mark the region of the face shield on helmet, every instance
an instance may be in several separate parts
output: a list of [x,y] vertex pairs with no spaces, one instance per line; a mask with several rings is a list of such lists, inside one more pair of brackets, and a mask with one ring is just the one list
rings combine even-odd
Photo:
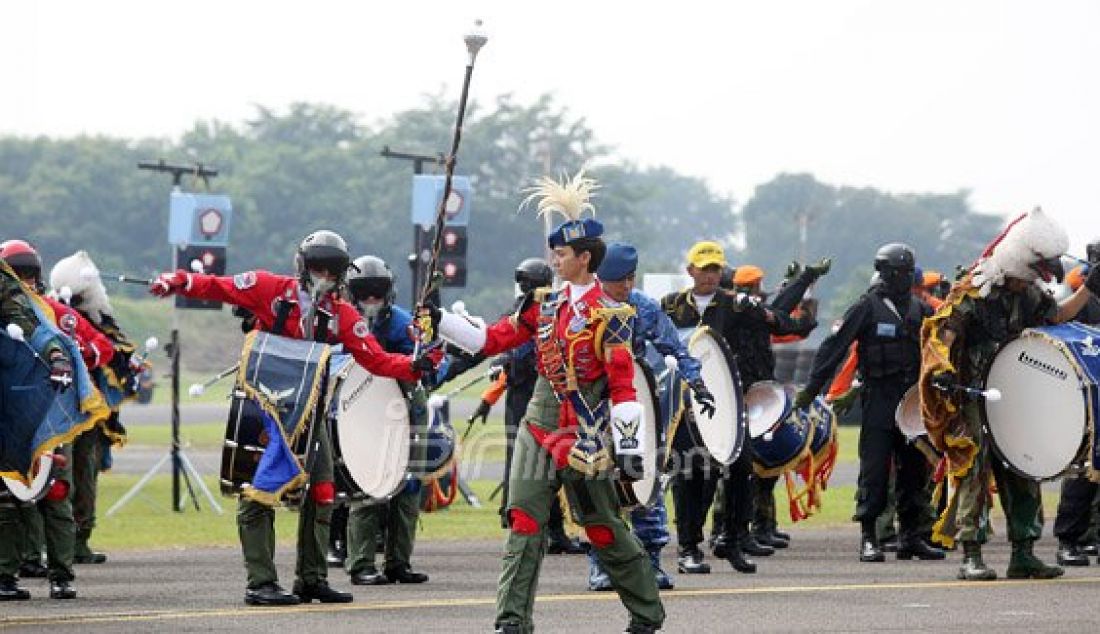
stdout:
[[553,285],[553,272],[550,266],[541,258],[527,258],[516,267],[514,279],[516,284],[516,296],[524,295],[538,288],[547,287]]
[[337,233],[327,230],[320,230],[308,235],[299,246],[295,259],[299,282],[306,291],[323,294],[336,289],[343,281],[350,263],[346,242]]
[[19,278],[32,284],[41,292],[43,288],[42,279],[42,261],[37,251],[27,241],[14,239],[0,243],[0,258],[8,264]]
[[376,318],[392,305],[395,299],[395,276],[383,260],[375,256],[368,255],[359,257],[353,262],[347,278],[347,292],[362,314],[369,319]]
[[891,243],[881,247],[876,254],[874,265],[881,282],[892,297],[905,297],[910,293],[915,279],[915,256],[913,250],[905,244],[899,243]]

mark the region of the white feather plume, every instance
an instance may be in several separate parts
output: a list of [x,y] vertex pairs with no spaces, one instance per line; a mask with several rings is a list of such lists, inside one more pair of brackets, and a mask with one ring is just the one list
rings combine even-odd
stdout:
[[1031,281],[1037,279],[1039,274],[1030,266],[1041,260],[1057,257],[1066,252],[1069,245],[1068,235],[1063,227],[1044,213],[1041,208],[1036,207],[1008,229],[1000,241],[989,255],[979,260],[974,267],[971,283],[979,289],[979,296],[986,297],[993,287],[1003,285],[1008,277]]
[[86,251],[81,250],[58,261],[50,272],[50,286],[54,289],[69,288],[73,296],[79,296],[81,301],[73,307],[89,316],[94,323],[101,324],[104,315],[113,316],[114,312],[99,273],[98,269]]
[[566,220],[577,221],[587,210],[595,217],[595,208],[590,199],[600,187],[595,179],[586,176],[583,168],[571,179],[563,175],[561,182],[545,176],[539,179],[534,186],[523,190],[528,194],[520,206],[521,211],[533,202],[536,202],[537,215],[560,213]]

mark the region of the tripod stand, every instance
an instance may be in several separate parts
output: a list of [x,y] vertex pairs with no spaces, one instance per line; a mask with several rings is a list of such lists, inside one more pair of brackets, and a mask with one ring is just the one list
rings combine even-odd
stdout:
[[[217,514],[223,514],[223,510],[204,482],[194,465],[180,447],[179,377],[180,365],[179,308],[173,306],[171,340],[168,350],[171,360],[171,446],[169,452],[150,468],[134,486],[107,511],[106,516],[110,517],[128,503],[170,459],[172,467],[172,510],[178,512],[184,511],[184,501],[181,495],[180,481],[181,476],[196,511],[200,510],[199,501],[194,489],[196,484]],[[179,192],[182,175],[190,174],[197,178],[201,178],[209,189],[209,178],[217,176],[218,171],[199,164],[192,166],[180,166],[167,164],[162,159],[156,163],[144,162],[138,164],[139,169],[168,173],[173,176],[173,192]],[[173,247],[173,260],[176,270],[180,267],[180,251]]]

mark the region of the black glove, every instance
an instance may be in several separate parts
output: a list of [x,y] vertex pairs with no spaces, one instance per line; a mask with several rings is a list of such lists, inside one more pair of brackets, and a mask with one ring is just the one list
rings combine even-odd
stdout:
[[624,455],[616,454],[615,459],[615,463],[618,473],[619,480],[623,482],[634,482],[644,479],[644,456],[640,455]]
[[482,424],[485,424],[488,416],[491,410],[492,405],[483,398],[474,412],[468,420],[468,423],[471,424],[480,418]]
[[1085,283],[1086,288],[1096,297],[1100,299],[1100,266],[1096,265],[1090,265],[1088,274]]
[[852,408],[859,393],[859,389],[853,388],[833,400],[831,404],[834,411],[837,415],[843,415]]
[[50,368],[49,380],[54,388],[60,391],[66,390],[73,382],[73,367],[69,360],[61,350],[54,350],[50,355],[48,364]]
[[944,371],[934,374],[931,380],[932,385],[938,389],[945,391],[949,391],[955,388],[958,384],[958,379],[956,373],[949,371]]
[[793,404],[794,408],[801,410],[808,408],[813,402],[817,394],[817,391],[806,388],[801,390],[797,393]]
[[752,310],[757,308],[760,306],[760,302],[759,298],[748,293],[737,293],[735,296],[735,302],[740,309],[745,310]]
[[689,384],[695,399],[699,404],[702,412],[709,419],[713,418],[716,411],[714,397],[707,388],[701,378]]
[[434,373],[442,358],[442,350],[437,348],[413,360],[412,365],[413,370],[426,375]]

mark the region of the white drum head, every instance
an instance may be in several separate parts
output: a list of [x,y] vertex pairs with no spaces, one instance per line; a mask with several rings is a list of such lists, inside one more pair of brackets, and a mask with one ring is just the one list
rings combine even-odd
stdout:
[[745,394],[745,406],[750,438],[759,438],[773,428],[779,421],[783,419],[788,410],[788,400],[787,393],[780,384],[774,381],[761,381],[752,385]]
[[919,388],[916,384],[908,389],[896,408],[895,416],[898,429],[909,441],[927,433],[923,423],[920,406],[920,397]]
[[1086,405],[1077,371],[1061,349],[1043,336],[1026,334],[1005,344],[998,352],[987,375],[985,387],[999,389],[1002,397],[998,402],[983,401],[985,421],[996,449],[1003,459],[1018,472],[1035,479],[1046,479],[1058,476],[1070,465],[1080,449],[1087,425]]
[[350,475],[363,492],[373,498],[385,498],[395,493],[404,483],[408,467],[410,448],[410,426],[408,408],[404,394],[395,379],[371,375],[357,363],[352,363],[344,375],[338,395],[337,430],[341,456]]
[[630,483],[639,504],[647,506],[653,503],[660,492],[660,475],[657,468],[660,445],[658,438],[658,431],[660,407],[655,392],[655,383],[649,370],[635,360],[634,367],[634,384],[637,400],[643,407],[645,452],[644,461],[644,477],[640,480]]
[[37,471],[29,486],[17,479],[2,478],[6,487],[15,498],[24,502],[36,501],[44,495],[52,479],[53,454],[44,454],[37,460]]
[[700,361],[702,378],[715,399],[715,411],[712,418],[704,415],[696,399],[692,399],[692,407],[696,424],[706,448],[717,462],[728,465],[738,458],[744,442],[743,407],[739,381],[732,356],[725,344],[718,340],[709,327],[701,327],[692,335],[688,344],[689,353]]

